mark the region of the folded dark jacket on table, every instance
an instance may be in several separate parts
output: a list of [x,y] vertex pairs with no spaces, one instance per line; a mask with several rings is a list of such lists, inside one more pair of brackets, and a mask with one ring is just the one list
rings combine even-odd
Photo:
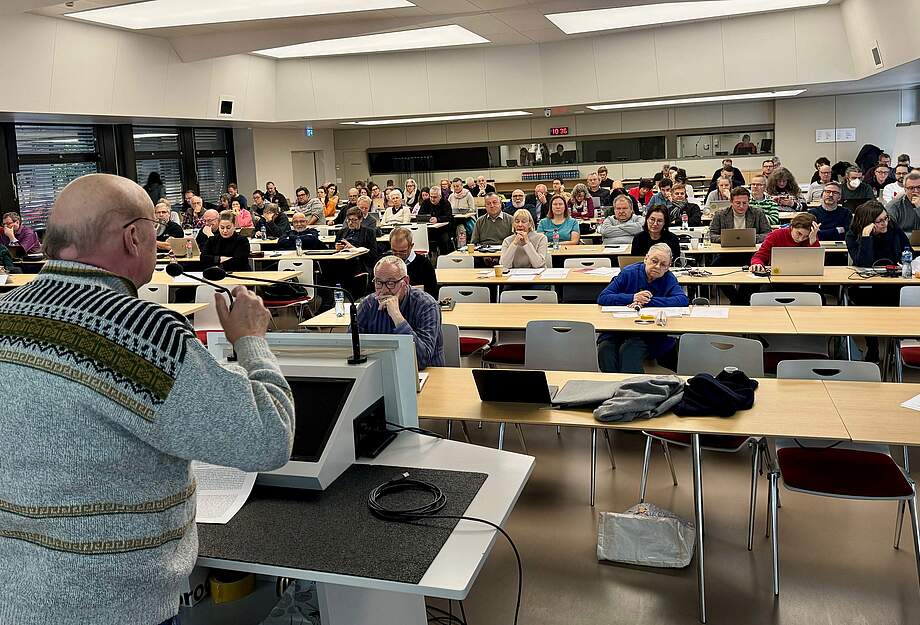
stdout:
[[738,410],[747,410],[753,406],[755,390],[758,386],[758,382],[749,378],[742,370],[722,371],[716,376],[706,373],[698,374],[688,380],[681,399],[673,409],[678,416],[717,416],[726,417],[731,416]]

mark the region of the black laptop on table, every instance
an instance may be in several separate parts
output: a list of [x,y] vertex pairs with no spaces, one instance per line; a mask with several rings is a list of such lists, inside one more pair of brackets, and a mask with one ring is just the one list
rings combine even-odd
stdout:
[[545,372],[541,370],[499,369],[473,369],[472,372],[481,401],[541,404],[550,405],[559,387],[548,385]]

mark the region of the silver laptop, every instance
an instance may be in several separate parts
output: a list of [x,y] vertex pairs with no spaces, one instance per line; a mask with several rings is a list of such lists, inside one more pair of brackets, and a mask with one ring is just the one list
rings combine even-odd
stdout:
[[186,240],[191,238],[192,244],[192,256],[200,256],[200,250],[197,241],[195,237],[180,238],[176,237],[169,237],[167,240],[173,253],[177,256],[181,257],[185,257],[186,253]]
[[820,276],[824,274],[825,248],[795,247],[774,247],[772,251],[771,268],[771,275],[792,276]]
[[744,228],[742,229],[723,229],[721,232],[721,247],[725,248],[734,247],[754,247],[756,231],[754,228]]

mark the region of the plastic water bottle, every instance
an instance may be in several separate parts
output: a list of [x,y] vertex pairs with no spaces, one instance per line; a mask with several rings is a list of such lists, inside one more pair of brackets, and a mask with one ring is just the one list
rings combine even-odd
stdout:
[[263,240],[267,238],[267,233],[265,225],[263,224],[260,229],[261,239],[263,239]]
[[902,253],[901,261],[902,271],[902,278],[907,279],[911,279],[913,274],[912,273],[911,265],[912,261],[912,252],[909,247],[905,247]]
[[[339,290],[334,291],[334,305],[335,313],[337,317],[345,317],[345,300],[343,291]],[[341,284],[336,284],[337,289],[342,289]]]
[[553,249],[555,250],[559,250],[560,248],[560,236],[558,230],[555,230],[553,234]]
[[191,238],[186,238],[185,241],[186,258],[192,258],[193,254],[193,246]]
[[466,234],[465,227],[458,228],[457,241],[457,248],[461,250],[465,248],[467,239]]
[[594,215],[595,219],[600,220],[603,216],[603,210],[600,208],[596,208],[594,212]]
[[296,237],[295,242],[296,255],[301,256],[303,252],[302,251],[302,241],[300,237]]
[[681,216],[681,230],[689,230],[688,223],[689,218],[687,213],[682,213]]
[[702,247],[705,248],[709,248],[710,246],[710,234],[708,229],[707,229],[703,232],[702,241]]

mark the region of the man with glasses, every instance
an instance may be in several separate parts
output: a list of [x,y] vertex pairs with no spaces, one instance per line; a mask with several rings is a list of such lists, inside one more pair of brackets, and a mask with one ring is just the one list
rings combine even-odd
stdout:
[[41,252],[41,244],[35,232],[30,228],[23,225],[19,214],[15,212],[8,212],[3,215],[3,230],[0,234],[0,243],[9,249],[14,256],[21,256],[25,254],[37,253]]
[[358,257],[365,271],[369,273],[379,257],[376,239],[377,235],[376,231],[363,225],[364,214],[361,208],[355,207],[347,210],[344,227],[337,233],[336,249],[340,251],[363,247],[368,249],[368,253]]
[[397,256],[385,256],[376,263],[373,272],[374,292],[363,300],[358,311],[358,328],[360,333],[377,334],[397,334],[413,336],[418,369],[422,370],[430,366],[444,366],[443,340],[441,334],[441,313],[437,300],[424,291],[411,287],[405,262]]
[[770,225],[778,224],[780,220],[779,217],[780,208],[776,201],[765,194],[766,182],[766,178],[762,176],[755,176],[751,179],[749,206],[761,210],[766,217]]
[[291,250],[297,248],[297,241],[299,240],[301,244],[301,249],[305,250],[314,249],[324,249],[325,247],[319,238],[319,233],[315,228],[311,228],[308,219],[304,213],[296,212],[291,219],[291,230],[286,234],[278,239],[277,248],[284,250]]
[[204,212],[202,219],[202,226],[196,236],[196,241],[200,250],[204,248],[207,241],[210,237],[214,236],[218,229],[219,219],[220,213],[214,209],[209,209]]
[[422,287],[431,297],[438,298],[438,284],[435,270],[428,256],[416,254],[414,250],[414,244],[412,231],[403,227],[397,227],[390,233],[389,240],[392,254],[405,262],[410,285],[414,287]]
[[895,181],[885,186],[882,192],[881,200],[884,204],[888,204],[897,197],[904,193],[904,189],[903,184],[905,176],[909,173],[910,169],[909,164],[899,163],[895,169]]
[[762,170],[761,174],[765,179],[769,177],[773,172],[775,168],[775,163],[773,159],[769,159],[762,161]]
[[[651,246],[642,263],[636,263],[623,268],[599,296],[598,304],[602,306],[627,306],[638,311],[645,307],[682,307],[690,305],[675,276],[669,270],[672,258],[671,251],[667,244],[659,243]],[[655,359],[663,366],[673,370],[676,365],[676,341],[662,333],[652,333],[634,334],[617,332],[601,334],[598,341],[598,360],[601,371],[616,373],[644,373],[643,362],[650,357]]]
[[885,207],[892,221],[905,233],[920,229],[920,173],[912,172],[903,177],[904,193],[893,200]]
[[830,165],[820,165],[817,170],[818,180],[810,184],[808,190],[805,195],[806,204],[810,205],[822,202],[824,186],[832,180],[832,169]]
[[184,232],[181,226],[177,223],[171,220],[171,210],[168,203],[162,202],[156,205],[154,214],[157,221],[156,228],[157,249],[161,251],[169,251],[171,247],[168,241],[169,238],[184,238]]
[[808,212],[814,216],[818,225],[819,240],[824,241],[836,240],[840,241],[844,240],[852,219],[852,212],[840,204],[841,190],[840,185],[834,181],[829,181],[824,184],[820,206],[810,208]]

